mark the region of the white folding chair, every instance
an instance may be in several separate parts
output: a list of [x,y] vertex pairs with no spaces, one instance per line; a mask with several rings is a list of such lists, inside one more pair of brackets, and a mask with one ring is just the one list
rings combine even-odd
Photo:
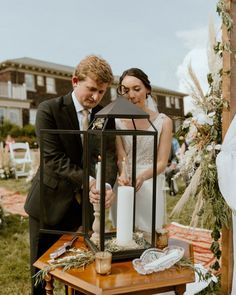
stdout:
[[30,153],[30,150],[28,142],[19,142],[15,143],[10,143],[9,146],[10,155],[11,163],[14,169],[15,175],[15,177],[17,180],[19,176],[28,176],[30,172],[32,161]]

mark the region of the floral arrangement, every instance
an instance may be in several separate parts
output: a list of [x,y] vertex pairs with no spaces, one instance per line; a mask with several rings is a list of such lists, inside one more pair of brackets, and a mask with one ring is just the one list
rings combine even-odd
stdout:
[[[210,72],[207,77],[209,86],[208,92],[204,95],[199,82],[190,64],[188,68],[188,74],[190,78],[188,85],[190,95],[193,99],[197,111],[193,113],[191,117],[186,119],[182,127],[186,134],[186,139],[189,145],[188,149],[185,153],[180,164],[180,174],[189,176],[191,180],[185,191],[170,215],[179,214],[187,200],[191,197],[196,198],[196,203],[192,217],[191,226],[197,226],[200,216],[203,222],[212,230],[212,235],[213,241],[211,249],[216,259],[214,264],[210,267],[214,270],[218,270],[221,267],[219,261],[221,256],[221,252],[219,240],[221,236],[221,230],[223,226],[228,226],[231,214],[231,211],[220,192],[218,184],[216,165],[216,157],[221,148],[222,136],[222,109],[228,107],[227,101],[224,100],[222,96],[222,48],[216,40],[212,27],[209,27],[209,39],[210,37],[208,56],[208,64]],[[217,10],[229,27],[231,27],[231,22],[229,16],[225,10],[224,1],[220,0],[217,6]]]
[[14,170],[11,166],[10,163],[9,154],[7,150],[3,148],[3,144],[4,143],[0,142],[0,179],[5,179],[12,178],[14,175]]
[[6,167],[0,167],[0,179],[8,179],[13,177],[14,175],[14,169],[8,166],[4,166]]

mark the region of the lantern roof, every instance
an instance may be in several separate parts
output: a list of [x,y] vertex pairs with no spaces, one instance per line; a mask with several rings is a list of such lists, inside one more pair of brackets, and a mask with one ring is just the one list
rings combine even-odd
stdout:
[[101,110],[95,114],[95,117],[99,117],[103,118],[107,117],[108,118],[128,118],[132,119],[137,118],[144,118],[148,119],[149,118],[149,114],[145,112],[140,108],[135,105],[122,96],[118,96],[117,99],[106,106]]

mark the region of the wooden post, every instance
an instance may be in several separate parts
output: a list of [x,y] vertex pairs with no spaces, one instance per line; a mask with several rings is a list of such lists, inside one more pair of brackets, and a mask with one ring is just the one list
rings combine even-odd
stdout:
[[[223,132],[223,138],[227,130],[233,117],[236,113],[236,66],[235,51],[231,54],[225,50],[223,53],[223,71],[222,90],[223,98],[227,100],[229,104],[230,108],[224,108],[222,116],[223,118],[222,124]],[[231,221],[229,229],[225,228],[222,229],[222,263],[221,294],[223,295],[231,294],[234,262],[233,259],[233,244],[232,225]],[[228,32],[225,26],[223,24],[222,31],[222,39],[223,43],[229,43],[232,50],[236,50],[236,3],[231,0],[224,0],[232,18],[234,24],[231,32]]]

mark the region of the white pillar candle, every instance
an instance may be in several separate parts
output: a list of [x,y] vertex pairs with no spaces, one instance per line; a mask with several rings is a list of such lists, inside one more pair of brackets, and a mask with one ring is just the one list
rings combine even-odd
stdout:
[[123,246],[128,245],[133,239],[133,217],[134,195],[134,188],[130,186],[119,186],[118,188],[117,201],[117,237],[116,235],[118,245]]
[[96,165],[96,188],[99,192],[100,191],[101,175],[101,158],[99,155],[98,160],[98,161]]

